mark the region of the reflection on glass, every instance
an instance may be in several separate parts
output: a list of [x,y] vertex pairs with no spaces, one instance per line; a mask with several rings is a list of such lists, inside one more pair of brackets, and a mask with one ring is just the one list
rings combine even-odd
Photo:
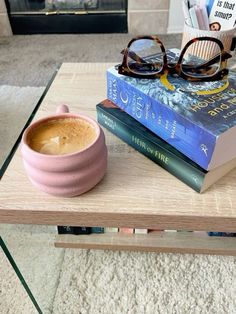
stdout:
[[[21,275],[17,274],[19,279],[26,290],[34,305],[38,304],[38,313],[49,314],[53,312],[53,303],[57,289],[61,271],[61,267],[64,257],[64,249],[56,248],[54,246],[55,238],[57,234],[57,226],[43,226],[21,225],[0,225],[0,233],[5,243],[6,247],[11,253],[13,263],[17,269],[20,269]],[[23,276],[25,281],[21,281]],[[25,288],[27,284],[28,290]]]
[[[13,258],[3,240],[0,235],[0,246],[1,248],[12,268],[11,270],[8,265],[1,255],[0,262],[1,266],[0,269],[4,269],[5,273],[5,277],[8,277],[4,280],[11,281],[9,284],[10,287],[14,286],[19,284],[15,282],[15,277],[10,275],[11,272],[14,271],[26,292],[30,299],[33,304],[38,312],[38,313],[42,313],[42,312],[38,304],[33,295],[20,271]],[[13,302],[14,303],[10,304],[7,302],[6,303],[1,305],[1,310],[4,312],[9,310],[8,305],[10,306],[10,305],[17,303],[17,302],[18,301],[13,299],[19,297],[19,296],[23,297],[25,295],[21,292],[23,291],[17,291],[14,287],[14,291],[16,291],[20,294],[15,293],[15,296],[12,296]],[[3,290],[2,292],[3,296],[5,293]],[[1,278],[3,279],[2,276],[1,274]],[[9,293],[10,291],[6,292]],[[13,310],[12,307],[11,310]]]
[[0,155],[0,181],[15,152],[21,139],[21,136],[24,130],[30,123],[34,117],[44,98],[57,72],[57,70],[53,75],[46,88],[38,87],[22,87],[4,86],[0,86]]

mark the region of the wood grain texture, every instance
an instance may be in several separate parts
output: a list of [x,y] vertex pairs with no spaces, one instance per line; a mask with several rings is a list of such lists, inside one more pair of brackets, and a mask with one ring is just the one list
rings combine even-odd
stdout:
[[55,247],[62,248],[76,248],[99,249],[103,250],[107,249],[116,250],[123,250],[140,251],[182,253],[228,255],[236,255],[235,238],[211,237],[190,232],[178,232],[174,233],[166,232],[159,232],[161,233],[149,234],[118,234],[111,233],[73,236],[75,235],[58,235],[55,243]]
[[[236,170],[233,171],[215,184],[203,194],[199,194],[174,177],[141,154],[133,149],[110,133],[105,130],[106,140],[109,152],[107,173],[103,180],[92,190],[78,197],[72,198],[57,198],[38,191],[32,186],[25,175],[19,150],[15,155],[9,167],[0,183],[0,223],[7,223],[50,224],[57,225],[106,226],[144,228],[198,230],[236,232]],[[54,113],[58,104],[67,103],[71,112],[85,114],[96,119],[96,104],[106,97],[106,89],[105,74],[106,70],[112,64],[96,63],[78,63],[74,64],[64,63],[60,69],[35,119]]]

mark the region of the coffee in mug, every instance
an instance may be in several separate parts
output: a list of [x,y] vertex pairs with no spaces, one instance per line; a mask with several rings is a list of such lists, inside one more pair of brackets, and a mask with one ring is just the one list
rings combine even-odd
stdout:
[[96,130],[92,124],[82,119],[76,118],[66,118],[62,119],[49,120],[47,123],[41,124],[30,132],[28,136],[28,143],[29,147],[35,151],[43,154],[54,155],[59,155],[70,154],[75,152],[79,152],[87,147],[95,140],[97,135]]
[[106,171],[107,165],[107,149],[105,141],[105,136],[103,131],[96,121],[87,116],[69,113],[69,108],[65,105],[60,105],[56,114],[50,116],[36,121],[26,128],[22,137],[21,146],[21,152],[25,170],[31,183],[39,189],[45,192],[56,196],[71,197],[80,195],[88,191],[101,181]]

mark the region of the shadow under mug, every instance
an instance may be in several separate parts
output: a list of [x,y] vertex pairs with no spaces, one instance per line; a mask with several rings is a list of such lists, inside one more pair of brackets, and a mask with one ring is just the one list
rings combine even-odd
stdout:
[[[69,113],[69,109],[65,104],[58,107],[56,114],[36,121],[29,126],[23,133],[21,144],[21,153],[25,170],[29,179],[33,185],[42,191],[56,196],[69,197],[77,196],[93,188],[103,177],[107,168],[107,150],[104,133],[96,121],[86,116],[82,115]],[[73,118],[85,120],[88,123],[95,129],[96,133],[95,140],[82,150],[70,154],[60,155],[49,155],[40,153],[33,150],[29,147],[28,142],[29,133],[36,127],[51,120],[60,119],[64,119],[66,118]]]

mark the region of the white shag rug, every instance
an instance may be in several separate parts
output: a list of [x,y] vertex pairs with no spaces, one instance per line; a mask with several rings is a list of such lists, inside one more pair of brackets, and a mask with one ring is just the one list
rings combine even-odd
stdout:
[[[43,313],[44,314],[51,314],[55,295],[56,293],[64,255],[64,249],[56,249],[54,246],[56,231],[56,226],[4,225],[0,225],[0,233],[15,262]],[[11,274],[15,272],[9,266],[7,270],[0,257],[0,314],[10,313],[19,314],[25,314],[38,313],[30,301],[28,296],[21,285],[18,277]],[[14,292],[17,286],[21,286],[21,290]],[[16,309],[19,307],[19,311],[12,312],[12,309]],[[24,307],[24,311],[20,309]]]
[[121,252],[86,250],[77,250],[67,249],[61,271],[59,284],[54,302],[53,313],[58,314],[166,314],[174,313],[179,314],[236,314],[236,258],[219,256],[145,253],[131,252]]
[[36,105],[45,87],[20,87],[16,86],[0,85],[0,168],[3,163],[9,154],[11,150],[29,117]]
[[0,249],[0,313],[5,314],[25,313],[30,314],[37,314],[37,312],[26,292],[23,287],[12,267],[1,248]]

